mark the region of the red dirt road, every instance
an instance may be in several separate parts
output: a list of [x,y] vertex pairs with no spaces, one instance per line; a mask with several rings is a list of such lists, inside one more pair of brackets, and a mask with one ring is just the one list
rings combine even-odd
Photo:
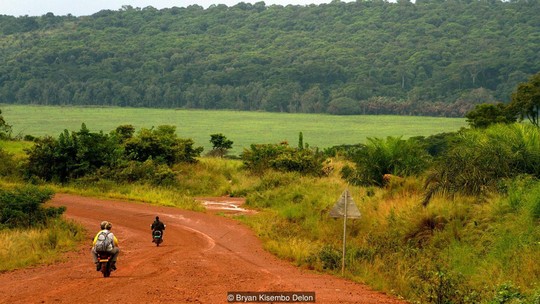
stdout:
[[[89,230],[87,246],[74,253],[66,254],[65,262],[4,273],[0,275],[0,303],[202,303],[227,303],[227,293],[234,291],[273,292],[292,292],[315,291],[316,303],[405,303],[386,295],[371,290],[366,286],[328,275],[323,275],[300,269],[276,258],[262,249],[261,243],[248,228],[231,219],[207,213],[200,213],[143,204],[90,198],[61,194],[57,194],[52,201],[53,205],[67,206],[66,216],[80,222]],[[90,256],[91,239],[97,231],[101,220],[110,220],[113,224],[113,231],[119,240],[121,251],[118,262],[118,270],[112,273],[110,278],[103,278],[100,272],[96,272]],[[157,214],[167,225],[162,246],[157,247],[151,242],[150,225]]]

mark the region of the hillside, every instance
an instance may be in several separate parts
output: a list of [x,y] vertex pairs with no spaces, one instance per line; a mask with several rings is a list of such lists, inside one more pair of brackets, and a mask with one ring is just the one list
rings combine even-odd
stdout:
[[51,13],[38,17],[0,16],[0,60],[6,64],[0,65],[0,103],[62,105],[100,105],[169,108],[227,109],[255,111],[348,114],[381,114],[461,116],[478,103],[493,101],[507,101],[515,86],[540,70],[540,1],[430,1],[389,3],[382,1],[333,2],[316,6],[286,6],[240,3],[234,6],[218,5],[205,9],[197,5],[165,9],[124,7],[118,11],[105,10],[90,16],[56,16]]

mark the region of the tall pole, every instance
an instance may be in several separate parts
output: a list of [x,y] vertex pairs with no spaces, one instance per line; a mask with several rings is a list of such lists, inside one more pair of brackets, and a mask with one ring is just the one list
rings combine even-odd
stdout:
[[346,230],[347,214],[348,200],[347,202],[349,192],[348,191],[348,187],[345,193],[345,203],[344,212],[343,237],[342,264],[342,277],[344,274],[345,265],[346,245]]

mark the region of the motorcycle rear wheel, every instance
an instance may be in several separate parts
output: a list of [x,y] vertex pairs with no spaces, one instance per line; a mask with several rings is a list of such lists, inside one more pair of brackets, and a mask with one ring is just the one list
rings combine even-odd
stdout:
[[101,271],[103,275],[103,277],[109,277],[111,272],[110,263],[111,262],[106,262],[108,263],[101,263]]

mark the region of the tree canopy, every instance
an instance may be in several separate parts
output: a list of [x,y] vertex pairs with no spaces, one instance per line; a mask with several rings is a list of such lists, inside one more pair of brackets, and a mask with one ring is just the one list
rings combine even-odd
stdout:
[[0,15],[0,85],[0,103],[62,105],[90,105],[179,108],[222,109],[316,113],[355,114],[386,114],[448,116],[463,116],[477,104],[494,100],[508,102],[515,86],[540,70],[540,53],[538,13],[540,9],[540,1],[440,1],[436,0],[387,2],[358,0],[353,2],[334,1],[329,4],[303,6],[293,5],[288,6],[241,3],[233,6],[213,5],[206,9],[198,5],[160,9],[125,6],[118,11],[104,10],[90,16],[56,16],[51,13],[38,17],[17,17]]
[[512,95],[512,100],[509,106],[520,115],[521,119],[527,118],[531,123],[538,127],[540,122],[539,118],[540,116],[540,72],[539,72],[533,76],[526,83],[522,83],[518,86],[516,91]]

